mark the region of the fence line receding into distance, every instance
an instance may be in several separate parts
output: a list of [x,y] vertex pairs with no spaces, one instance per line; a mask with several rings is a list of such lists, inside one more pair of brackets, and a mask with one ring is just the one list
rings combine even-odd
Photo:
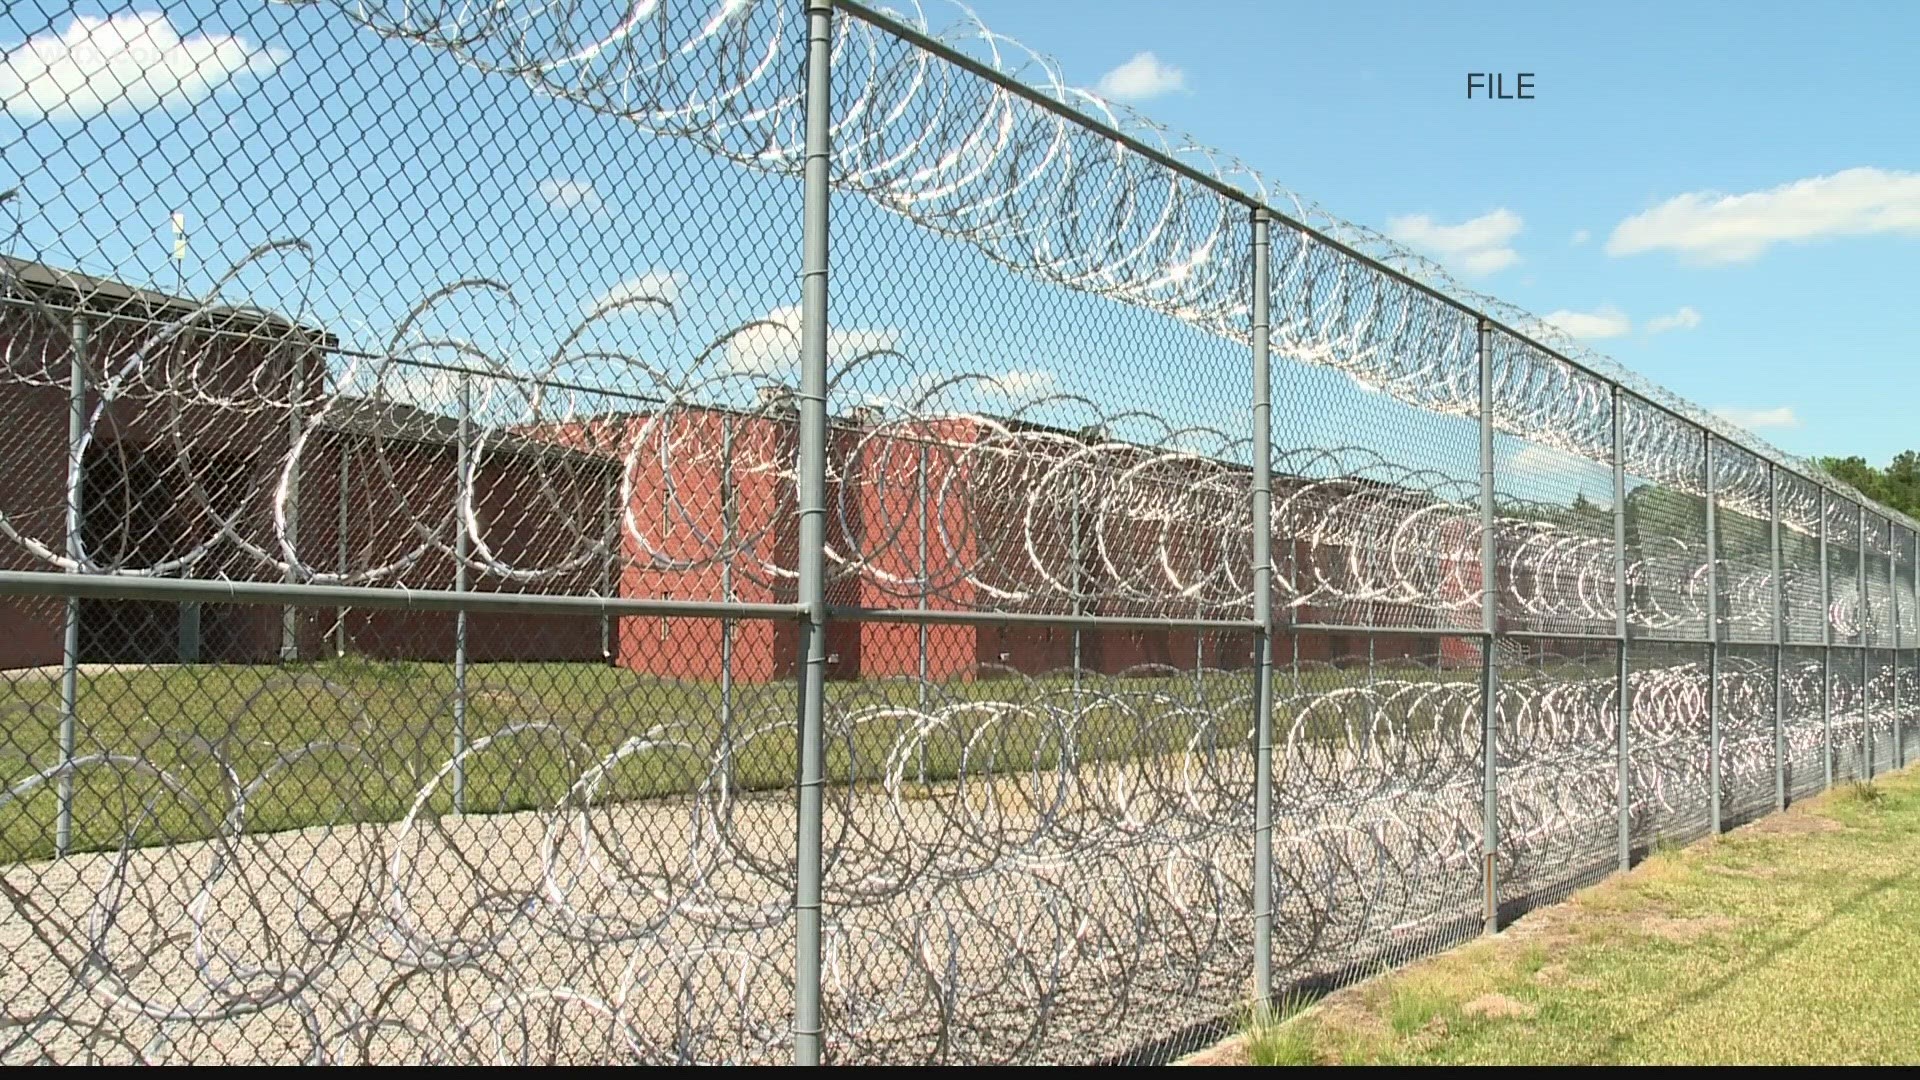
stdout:
[[1064,83],[1048,60],[955,14],[814,0],[694,3],[211,0],[97,14],[61,0],[23,0],[0,18],[0,784],[2,1061],[1020,1063],[1166,1060],[1279,994],[1337,984],[1492,929],[1669,841],[1727,829],[1846,779],[1904,765],[1920,711],[1920,528],[1205,148]]

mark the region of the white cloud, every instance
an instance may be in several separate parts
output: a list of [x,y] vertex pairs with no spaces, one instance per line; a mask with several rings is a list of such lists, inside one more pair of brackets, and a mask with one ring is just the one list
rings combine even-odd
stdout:
[[175,101],[190,102],[201,99],[221,85],[244,74],[265,76],[288,58],[283,50],[257,47],[234,35],[200,34],[182,39],[163,13],[117,14],[110,17],[76,16],[63,32],[35,35],[0,59],[0,97],[9,113],[43,115],[57,119],[83,119],[109,111],[146,109]]
[[684,275],[670,271],[651,269],[618,283],[586,304],[584,311],[603,310],[630,300],[632,304],[622,309],[629,313],[640,313],[678,307],[686,283]]
[[1440,225],[1425,213],[1389,218],[1386,229],[1392,238],[1413,248],[1429,253],[1443,262],[1474,275],[1490,274],[1519,262],[1518,254],[1509,243],[1523,228],[1523,219],[1511,210],[1499,209],[1456,225]]
[[1583,475],[1587,468],[1580,459],[1564,451],[1542,444],[1529,442],[1506,454],[1499,467],[1509,475],[1556,476],[1563,477]]
[[1611,305],[1605,305],[1593,312],[1582,312],[1562,309],[1544,316],[1541,321],[1572,337],[1593,340],[1624,336],[1632,331],[1631,319],[1623,311]]
[[1648,334],[1658,334],[1674,330],[1691,329],[1698,327],[1702,321],[1699,312],[1691,306],[1683,306],[1671,315],[1656,317],[1647,323],[1645,329]]
[[1607,253],[1619,256],[1667,250],[1698,261],[1712,263],[1740,262],[1755,259],[1775,243],[1835,236],[1893,233],[1920,235],[1920,173],[1864,168],[1855,168],[1744,194],[1730,195],[1707,191],[1683,194],[1619,223],[1606,244]]
[[[801,308],[793,305],[776,308],[752,326],[733,337],[727,347],[726,364],[734,372],[768,375],[783,375],[797,372],[800,360]],[[889,329],[842,329],[829,327],[827,342],[829,365],[839,365],[868,353],[897,348],[900,338],[898,331]]]
[[1042,370],[1009,370],[996,377],[994,383],[995,389],[1006,398],[1030,398],[1053,392],[1058,382],[1053,372]]
[[1096,88],[1100,95],[1111,100],[1127,102],[1138,102],[1185,89],[1185,75],[1181,69],[1160,60],[1151,52],[1140,52],[1102,76]]
[[583,210],[590,214],[598,211],[604,203],[594,185],[589,181],[566,178],[551,178],[540,181],[535,187],[539,196],[555,208],[562,211]]
[[1575,231],[1572,236],[1571,243],[1576,246],[1584,245],[1589,242],[1591,235],[1589,230],[1583,228]]
[[1713,410],[1715,415],[1739,427],[1753,430],[1770,429],[1795,429],[1802,426],[1802,421],[1791,406],[1772,408],[1750,408],[1732,407]]
[[381,369],[370,397],[384,403],[410,405],[423,410],[444,415],[455,415],[460,405],[463,378],[466,382],[468,407],[476,413],[485,412],[483,399],[490,397],[487,391],[500,380],[464,376],[453,371],[392,363]]

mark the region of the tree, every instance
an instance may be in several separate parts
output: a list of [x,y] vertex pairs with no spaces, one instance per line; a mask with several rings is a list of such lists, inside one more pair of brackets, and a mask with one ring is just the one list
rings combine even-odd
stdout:
[[1920,452],[1908,450],[1896,455],[1884,470],[1873,467],[1861,456],[1819,458],[1816,463],[1827,474],[1856,488],[1864,495],[1886,507],[1920,518]]
[[1912,515],[1920,504],[1920,452],[1908,450],[1895,456],[1883,474],[1890,498],[1900,504],[1900,508]]

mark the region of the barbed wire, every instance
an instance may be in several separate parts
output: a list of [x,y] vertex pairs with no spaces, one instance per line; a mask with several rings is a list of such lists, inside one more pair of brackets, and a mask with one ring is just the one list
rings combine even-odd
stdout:
[[[194,1043],[263,1024],[277,1035],[258,1049],[290,1062],[520,1060],[526,1029],[559,1022],[585,1042],[568,1051],[606,1061],[776,1060],[784,1052],[786,967],[761,942],[785,916],[794,882],[781,819],[793,804],[743,788],[740,771],[768,746],[792,746],[791,693],[771,688],[743,702],[728,724],[688,717],[597,751],[567,717],[521,695],[523,716],[422,773],[402,815],[385,825],[369,806],[341,806],[337,822],[245,843],[255,812],[310,767],[385,771],[361,739],[393,735],[346,687],[309,674],[263,683],[234,721],[300,694],[328,693],[351,726],[334,739],[284,749],[261,771],[244,774],[217,741],[197,748],[230,781],[216,794],[187,781],[193,761],[157,762],[138,747],[84,757],[13,783],[0,805],[15,805],[63,775],[114,785],[128,798],[125,841],[66,865],[86,886],[7,895],[37,926],[39,1010],[11,1008],[18,1048],[77,1036],[104,1059],[193,1060]],[[1065,672],[998,683],[999,694],[947,698],[921,706],[856,697],[834,703],[826,737],[849,784],[835,786],[827,808],[828,998],[847,1018],[834,1034],[839,1061],[1024,1057],[1050,1040],[1098,1036],[1116,1012],[1169,1004],[1201,983],[1238,984],[1250,963],[1233,927],[1247,912],[1253,769],[1251,690],[1243,675],[1186,672],[1146,689],[1135,672],[1070,685]],[[1277,709],[1275,894],[1285,906],[1275,961],[1292,978],[1342,970],[1478,917],[1480,717],[1477,679],[1403,662],[1391,677],[1308,664],[1283,685]],[[1545,657],[1507,674],[1497,706],[1503,881],[1553,876],[1613,843],[1616,685],[1611,676]],[[1704,813],[1706,668],[1681,662],[1632,673],[1633,827]],[[1772,666],[1734,662],[1722,670],[1725,782],[1759,782],[1773,768]],[[458,820],[431,813],[456,769],[501,756],[560,771],[549,803],[516,813]],[[1823,742],[1820,665],[1803,664],[1782,681],[1787,753],[1806,760]],[[1894,669],[1883,666],[1870,688],[1835,684],[1829,707],[1833,741],[1883,735]],[[685,777],[684,796],[637,804],[623,794],[663,771]],[[145,848],[136,838],[159,818],[188,821],[199,840]],[[1003,753],[1018,731],[1021,762]]]
[[[1593,351],[1546,321],[1455,280],[1441,265],[1274,182],[1245,162],[1068,82],[1057,62],[989,28],[964,3],[914,0],[905,6],[877,5],[879,13],[962,53],[1065,110],[1055,111],[931,55],[862,16],[834,20],[833,182],[937,232],[966,240],[998,263],[1049,282],[1138,304],[1237,340],[1247,338],[1248,267],[1228,238],[1245,225],[1245,206],[1272,204],[1326,237],[1451,298],[1459,309],[1301,232],[1283,229],[1275,264],[1275,291],[1302,301],[1281,306],[1274,347],[1309,363],[1340,355],[1354,378],[1423,406],[1435,390],[1472,412],[1471,326],[1454,331],[1454,361],[1443,370],[1418,360],[1441,350],[1421,328],[1437,314],[1487,314],[1695,426],[1866,501],[1858,491]],[[518,78],[548,93],[759,169],[797,173],[801,163],[801,96],[776,60],[799,49],[800,20],[762,15],[780,2],[727,0],[707,8],[549,0],[531,11],[474,5],[296,0],[329,4],[378,33],[439,49],[482,71]],[[1593,395],[1541,392],[1526,406],[1500,408],[1500,421],[1517,434],[1554,443],[1569,427],[1559,419],[1594,415]],[[1548,387],[1580,376],[1548,352],[1516,342],[1528,374],[1513,373],[1503,384]],[[1195,182],[1107,137],[1113,131],[1209,181]],[[1367,363],[1377,355],[1421,372],[1423,380],[1385,376]]]
[[[1914,537],[1675,400],[1221,154],[1088,92],[957,5],[896,12],[937,46],[846,8],[833,22],[831,173],[856,268],[905,272],[920,231],[965,243],[1041,299],[991,294],[971,264],[924,295],[856,285],[836,314],[910,315],[908,331],[829,333],[821,550],[832,684],[791,687],[799,573],[799,316],[786,283],[748,296],[772,223],[721,231],[750,184],[700,204],[698,157],[792,195],[802,149],[796,4],[286,0],[331,66],[367,43],[442,69],[480,73],[552,111],[500,138],[579,139],[561,163],[656,179],[703,219],[665,261],[721,268],[728,281],[691,302],[673,267],[629,277],[639,246],[585,235],[606,222],[548,219],[503,262],[433,218],[463,193],[393,211],[407,231],[430,228],[426,259],[371,232],[345,252],[324,216],[243,253],[194,296],[168,296],[10,256],[0,260],[0,385],[9,399],[0,567],[194,582],[179,605],[90,598],[165,592],[87,582],[59,620],[17,597],[23,666],[4,675],[5,1021],[0,1060],[769,1062],[787,1060],[797,994],[799,846],[820,844],[824,1039],[835,1062],[1083,1062],[1219,1016],[1245,999],[1257,886],[1271,886],[1276,984],[1331,985],[1481,929],[1486,900],[1531,902],[1616,861],[1623,788],[1628,847],[1720,826],[1719,799],[1750,809],[1904,743],[1920,694],[1915,668]],[[325,590],[258,590],[198,623],[206,583],[237,581],[722,602],[585,617],[432,611],[328,612]],[[1286,209],[1271,252],[1272,340],[1280,366],[1269,536],[1256,538],[1248,383],[1251,203]],[[572,105],[694,152],[612,165],[566,126]],[[1272,879],[1255,882],[1258,677],[1272,674]],[[795,798],[801,706],[819,704],[822,822],[803,830]],[[76,252],[137,229],[49,203],[21,217]],[[622,284],[577,308],[562,260],[576,238],[618,265]],[[1272,637],[1254,640],[1257,541],[1272,549]],[[235,236],[288,216],[243,186],[230,198]],[[1497,441],[1472,448],[1484,347]],[[46,148],[82,141],[50,120],[20,125]],[[431,190],[403,168],[372,181],[389,196]],[[94,169],[103,207],[138,185]],[[377,217],[386,202],[356,189],[337,208]],[[302,667],[326,618],[330,660]],[[1019,324],[1004,346],[978,336],[999,319]]]
[[[413,331],[432,307],[465,289],[511,290],[477,280],[437,290],[410,310],[381,355],[351,355],[296,390],[285,366],[277,386],[256,366],[236,389],[233,341],[192,331],[236,316],[213,296],[174,320],[130,320],[132,337],[91,357],[88,385],[97,387],[77,454],[116,444],[116,405],[135,401],[166,436],[135,454],[108,453],[90,482],[128,491],[155,479],[180,496],[171,516],[199,523],[168,536],[137,522],[65,553],[62,519],[42,512],[41,493],[18,488],[0,502],[0,534],[49,568],[137,576],[181,576],[218,562],[223,574],[324,584],[421,583],[421,567],[461,561],[482,578],[523,587],[633,568],[691,580],[724,563],[764,586],[794,578],[792,556],[775,525],[790,516],[798,430],[788,386],[775,374],[712,370],[712,357],[741,335],[770,329],[762,319],[728,330],[679,361],[594,350],[590,356],[617,374],[616,389],[553,389],[591,325],[626,306],[672,306],[665,296],[635,295],[589,314],[552,353],[543,373],[529,373],[472,343]],[[837,420],[846,449],[831,456],[835,532],[825,553],[832,576],[867,581],[895,600],[925,595],[987,606],[1119,603],[1121,610],[1244,613],[1251,605],[1248,439],[1224,431],[1173,425],[1151,413],[1107,414],[1096,402],[1044,389],[1021,393],[987,371],[908,381],[913,397],[864,397]],[[1480,604],[1478,493],[1473,484],[1352,446],[1282,449],[1270,465],[1278,487],[1271,522],[1282,602],[1293,607],[1380,604],[1433,614],[1426,626],[1470,625]],[[1567,507],[1496,497],[1502,593],[1521,615],[1612,624],[1616,573],[1610,525],[1569,518]],[[1655,631],[1705,625],[1710,571],[1720,573],[1732,626],[1764,634],[1771,624],[1774,573],[1764,548],[1709,564],[1703,539],[1650,534],[1622,556],[1635,625]],[[1765,523],[1774,509],[1773,478],[1755,457],[1723,448],[1709,463],[1702,440],[1662,411],[1626,412],[1621,460],[1668,491],[1702,490],[1710,463],[1721,514]],[[299,502],[347,439],[372,487],[355,498],[378,511],[381,527],[340,566],[339,533],[300,527]],[[10,378],[33,386],[64,381],[71,347],[60,315],[19,282],[0,280],[50,331],[8,337]],[[263,447],[245,471],[208,444],[238,421],[286,431],[277,459]],[[1777,498],[1782,527],[1804,533],[1819,525],[1817,488],[1783,484]],[[245,340],[283,357],[315,353],[311,332],[250,330]],[[718,478],[766,488],[748,514],[717,514]],[[1832,501],[1825,524],[1832,544],[1851,547],[1862,535],[1857,508]],[[1838,589],[1826,618],[1846,638],[1863,628],[1858,590]],[[1818,569],[1785,566],[1785,595],[1817,594]],[[835,387],[876,357],[912,362],[893,346],[836,364]],[[1090,422],[1071,432],[1028,420],[1066,405]],[[486,477],[496,459],[524,497],[501,502]],[[444,381],[422,410],[410,376],[425,371]],[[1558,441],[1567,450],[1609,428],[1604,416]],[[1893,557],[1885,536],[1863,531],[1876,559]],[[463,440],[470,451],[464,475],[448,452]],[[402,408],[411,423],[365,423]],[[976,411],[983,387],[1002,410]],[[456,518],[472,546],[455,553]]]

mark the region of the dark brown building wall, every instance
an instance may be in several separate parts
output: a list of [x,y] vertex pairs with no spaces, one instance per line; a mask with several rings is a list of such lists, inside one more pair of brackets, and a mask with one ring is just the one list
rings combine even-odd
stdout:
[[[134,373],[98,422],[87,462],[88,544],[99,561],[142,567],[206,543],[189,574],[279,581],[273,499],[299,412],[312,429],[299,455],[297,558],[311,573],[428,590],[455,587],[456,448],[443,431],[410,435],[349,426],[320,395],[321,356],[311,338],[186,334],[155,348],[152,325],[108,318],[93,328],[95,370]],[[792,480],[798,430],[790,413],[689,408],[488,437],[474,451],[473,553],[484,565],[468,574],[471,590],[792,603],[798,520]],[[1022,456],[975,449],[994,432],[973,420],[936,420],[920,432],[869,428],[854,416],[834,421],[829,446],[827,602],[845,607],[918,607],[922,574],[934,581],[923,602],[933,610],[1064,610],[1066,600],[1027,559],[1031,542],[1054,574],[1065,573],[1077,535],[1089,615],[1240,615],[1115,596],[1165,582],[1116,582],[1095,552],[1090,519],[1059,498],[1030,513],[1027,494],[1059,457],[1078,452],[1072,438],[1022,443]],[[10,379],[0,390],[0,468],[10,480],[1,506],[12,529],[58,547],[62,542],[67,412],[64,388],[45,383],[69,349],[62,328],[17,311],[0,313]],[[606,662],[666,678],[719,679],[722,624],[707,619],[474,617],[468,622],[471,657]],[[939,681],[999,664],[1041,674],[1073,663],[1073,633],[1067,627],[936,625],[925,629],[927,675]],[[337,648],[336,623],[345,625],[348,651],[387,659],[448,660],[453,654],[452,620],[398,611],[303,611],[297,621],[299,656],[315,659]],[[1080,657],[1086,669],[1115,674],[1142,667],[1245,667],[1249,651],[1236,636],[1182,630],[1101,628],[1082,632]],[[921,670],[918,626],[842,619],[829,622],[829,674],[834,678],[911,676]],[[85,649],[96,658],[170,659],[177,605],[87,604]],[[255,663],[280,657],[282,612],[275,606],[208,605],[202,609],[202,660]],[[0,663],[14,667],[60,662],[61,603],[12,599],[0,604]],[[799,631],[789,619],[732,624],[733,676],[747,683],[793,676]],[[1162,525],[1151,518],[1108,521],[1105,542],[1148,573]],[[1364,637],[1301,636],[1303,660],[1366,656]],[[1170,542],[1202,574],[1215,539],[1204,529]],[[1376,660],[1423,654],[1424,641],[1379,637],[1370,648]],[[1383,619],[1444,630],[1455,624],[1442,613],[1380,609]],[[0,567],[54,569],[11,542],[0,545]],[[1173,500],[1184,480],[1178,466],[1154,466]],[[445,426],[447,418],[420,414],[413,423]]]
[[[65,492],[67,425],[65,389],[30,385],[10,380],[0,387],[0,479],[0,513],[5,515],[7,527],[18,537],[35,539],[57,551],[64,551]],[[31,667],[61,662],[64,600],[14,597],[0,600],[0,668]],[[30,554],[15,537],[0,538],[0,569],[50,571],[58,568]],[[0,341],[0,348],[18,345],[16,340]]]
[[[303,562],[316,571],[362,573],[393,567],[376,582],[429,590],[452,590],[459,584],[452,554],[458,504],[457,447],[440,443],[325,432],[316,435],[303,455],[300,528]],[[481,445],[473,456],[475,510],[470,553],[482,566],[470,568],[466,587],[475,592],[534,592],[565,595],[608,594],[618,584],[614,561],[594,548],[609,533],[618,480],[616,462],[518,445],[510,452]],[[618,632],[594,616],[468,615],[468,654],[475,661],[607,661]],[[347,612],[345,622],[350,652],[382,659],[451,661],[455,651],[453,616],[383,609]],[[321,638],[336,616],[329,609],[300,640],[303,657],[331,651],[334,640]],[[343,490],[346,530],[340,529]]]
[[[96,564],[138,569],[194,555],[173,573],[208,578],[283,580],[272,562],[285,557],[274,522],[274,495],[293,447],[296,415],[310,432],[299,456],[296,557],[315,575],[403,563],[373,582],[427,589],[453,588],[452,538],[457,478],[455,447],[444,439],[408,439],[339,431],[323,395],[325,357],[315,334],[287,329],[228,334],[219,318],[186,330],[123,315],[88,317],[91,437],[84,465],[82,535]],[[63,552],[70,346],[66,323],[19,306],[0,306],[0,353],[7,363],[0,385],[0,510],[14,531]],[[618,463],[495,443],[475,453],[479,539],[498,560],[520,567],[550,567],[568,562],[584,542],[569,526],[597,529],[610,517]],[[169,662],[179,659],[180,604],[90,601],[81,605],[82,660]],[[593,660],[606,656],[598,620],[475,617],[468,638],[473,657]],[[281,656],[283,609],[272,605],[202,605],[199,658],[206,662],[267,663]],[[347,612],[349,650],[395,659],[450,659],[452,622],[399,611]],[[61,660],[64,602],[15,599],[0,600],[0,667],[55,665]],[[606,559],[531,580],[475,572],[469,586],[478,591],[531,588],[566,593],[607,592]],[[300,611],[296,621],[299,656],[314,659],[334,649],[335,610]],[[57,570],[10,539],[0,543],[0,568]],[[100,385],[112,385],[114,400],[100,408]]]

